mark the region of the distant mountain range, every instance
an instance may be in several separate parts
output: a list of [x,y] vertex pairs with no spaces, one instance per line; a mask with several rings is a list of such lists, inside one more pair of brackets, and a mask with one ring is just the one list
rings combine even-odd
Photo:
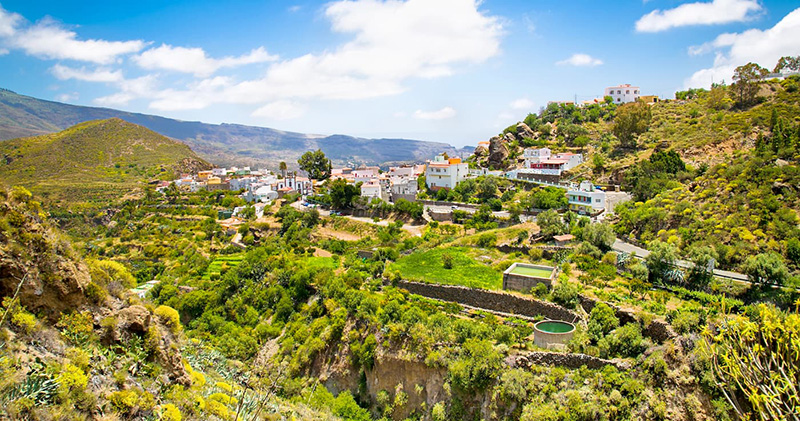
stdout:
[[151,115],[127,112],[113,109],[70,105],[22,95],[0,88],[0,140],[57,132],[84,121],[117,118],[148,128],[165,136],[184,142],[203,158],[219,166],[242,165],[276,167],[280,161],[284,161],[291,167],[296,166],[296,161],[304,151],[322,149],[335,165],[348,164],[386,164],[424,161],[443,151],[454,157],[471,151],[471,148],[458,149],[445,143],[403,139],[367,139],[341,135],[321,136],[282,131],[268,128],[231,124],[211,124],[183,121]]
[[52,201],[105,201],[120,197],[141,186],[140,182],[158,179],[167,180],[174,179],[177,174],[212,168],[210,164],[199,157],[184,143],[165,137],[146,128],[115,118],[85,122],[56,133],[13,139],[0,142],[0,181],[8,186],[21,185]]

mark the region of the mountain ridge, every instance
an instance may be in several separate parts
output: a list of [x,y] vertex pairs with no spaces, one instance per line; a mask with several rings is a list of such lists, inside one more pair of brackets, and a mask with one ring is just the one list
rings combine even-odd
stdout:
[[283,160],[292,168],[301,154],[309,150],[322,149],[335,164],[386,164],[422,161],[442,152],[457,156],[462,151],[446,143],[394,138],[369,139],[339,134],[330,135],[306,134],[269,128],[232,123],[212,124],[195,121],[184,121],[153,115],[122,111],[109,108],[79,106],[35,98],[0,88],[0,141],[20,137],[33,136],[60,131],[81,122],[116,117],[144,127],[187,144],[194,151],[207,160],[221,166],[240,165],[276,167]]

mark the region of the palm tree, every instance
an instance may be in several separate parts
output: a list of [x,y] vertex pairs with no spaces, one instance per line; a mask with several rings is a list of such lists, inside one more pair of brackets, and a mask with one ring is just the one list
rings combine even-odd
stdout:
[[279,168],[282,174],[282,177],[285,178],[286,176],[287,166],[286,162],[282,161],[279,164]]

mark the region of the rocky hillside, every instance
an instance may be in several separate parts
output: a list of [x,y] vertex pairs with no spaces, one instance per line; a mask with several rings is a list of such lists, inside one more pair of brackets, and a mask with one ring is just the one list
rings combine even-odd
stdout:
[[596,105],[579,108],[572,105],[551,104],[541,114],[532,114],[491,139],[488,148],[479,146],[471,159],[480,166],[496,169],[520,167],[522,148],[547,146],[556,151],[584,152],[586,162],[561,177],[571,180],[590,179],[597,183],[618,184],[633,194],[634,200],[620,208],[615,229],[618,235],[645,243],[657,240],[671,243],[685,256],[702,245],[715,248],[714,259],[725,268],[743,270],[747,256],[761,252],[781,255],[790,269],[800,269],[800,227],[800,174],[800,122],[800,77],[794,76],[786,79],[755,82],[757,96],[748,105],[738,102],[734,86],[717,86],[710,91],[696,90],[677,93],[681,100],[662,101],[654,104]]
[[169,179],[182,172],[211,168],[210,164],[200,158],[186,145],[160,135],[148,129],[116,118],[82,123],[58,133],[26,138],[21,138],[0,142],[0,179],[10,185],[23,185],[35,191],[65,199],[79,199],[96,193],[101,195],[92,199],[100,199],[117,194],[129,191],[140,183],[155,178]]
[[0,310],[0,417],[4,419],[35,420],[68,419],[134,419],[183,420],[231,419],[235,413],[242,419],[255,419],[259,413],[270,419],[338,419],[332,414],[311,409],[300,403],[285,402],[277,397],[244,390],[234,377],[241,374],[229,361],[195,341],[187,342],[177,311],[168,307],[145,304],[128,290],[135,281],[125,267],[111,260],[82,260],[62,234],[48,223],[38,204],[24,187],[0,191],[0,294],[3,298]]
[[372,165],[393,162],[420,162],[442,152],[455,156],[460,152],[453,147],[444,143],[402,139],[366,139],[343,135],[322,136],[282,131],[269,128],[230,124],[211,124],[175,120],[152,115],[125,112],[113,109],[77,106],[33,98],[0,89],[0,140],[57,132],[79,123],[91,120],[117,118],[146,127],[163,135],[184,142],[205,159],[221,166],[232,165],[277,168],[280,161],[284,161],[292,167],[303,152],[310,150],[322,149],[335,164],[360,163]]

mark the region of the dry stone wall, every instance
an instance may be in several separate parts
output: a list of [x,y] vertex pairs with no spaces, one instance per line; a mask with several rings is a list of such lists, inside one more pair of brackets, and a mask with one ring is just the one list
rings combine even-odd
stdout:
[[[661,320],[653,320],[648,326],[643,329],[642,334],[660,343],[664,342],[671,339],[676,339],[679,335],[673,329],[669,323]],[[621,325],[632,323],[639,323],[638,317],[631,311],[622,309],[609,303],[605,303],[615,310],[616,316],[619,320]],[[579,295],[580,304],[587,314],[601,301],[584,295]]]
[[431,298],[459,303],[465,305],[490,310],[533,317],[542,316],[547,319],[564,321],[574,323],[582,318],[577,313],[561,306],[548,302],[497,291],[474,289],[461,286],[430,284],[400,280],[396,286],[407,290],[411,293]]
[[505,363],[513,368],[518,368],[527,369],[534,365],[558,366],[576,369],[585,366],[590,369],[599,369],[609,365],[613,366],[620,370],[625,370],[629,368],[624,362],[599,358],[583,354],[575,353],[565,353],[534,351],[525,354],[513,355],[506,358]]

